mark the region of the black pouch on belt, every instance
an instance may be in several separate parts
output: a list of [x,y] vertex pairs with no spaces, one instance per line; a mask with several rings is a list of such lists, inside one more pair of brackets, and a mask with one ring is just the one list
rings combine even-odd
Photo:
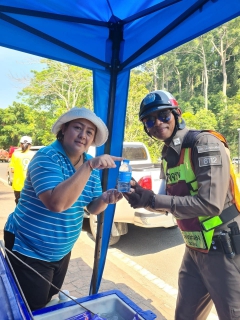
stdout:
[[240,254],[240,234],[236,235],[230,235],[231,241],[234,248],[235,254]]
[[236,221],[233,222],[227,225],[229,227],[231,231],[230,233],[231,243],[232,243],[235,254],[240,254],[240,233],[238,225]]

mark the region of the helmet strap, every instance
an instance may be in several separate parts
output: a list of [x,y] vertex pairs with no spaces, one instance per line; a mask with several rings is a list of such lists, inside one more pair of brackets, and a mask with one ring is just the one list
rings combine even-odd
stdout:
[[177,111],[173,109],[172,112],[175,118],[177,129],[177,130],[181,130],[185,128],[186,124],[183,118],[180,118],[179,120],[179,116],[180,116],[177,112]]
[[144,130],[150,138],[151,138],[156,141],[158,141],[158,139],[157,139],[153,136],[151,135],[143,123],[144,129]]
[[180,116],[177,112],[177,111],[173,109],[172,112],[174,116],[176,124],[175,123],[175,127],[171,136],[169,139],[171,141],[173,137],[174,137],[178,130],[181,130],[185,128],[185,122],[183,118],[180,119],[180,122],[179,120],[179,116]]

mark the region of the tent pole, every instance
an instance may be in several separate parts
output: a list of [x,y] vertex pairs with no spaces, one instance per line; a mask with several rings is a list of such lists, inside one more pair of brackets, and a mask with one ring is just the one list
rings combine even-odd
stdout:
[[[94,258],[94,262],[92,280],[92,289],[91,294],[96,294],[98,291],[97,278],[99,266],[102,244],[102,239],[104,223],[105,212],[101,212],[101,213],[98,218],[97,234],[96,239]],[[115,100],[116,89],[117,77],[117,72],[112,71],[111,74],[110,86],[109,107],[108,128],[109,128],[111,121],[112,116],[113,118],[113,108]],[[102,186],[104,192],[107,188],[108,174],[108,169],[103,171],[102,182]],[[109,140],[105,147],[104,152],[109,154],[110,147],[110,143]],[[109,131],[111,132],[111,128]]]
[[[115,22],[109,22],[109,38],[112,42],[112,56],[110,68],[110,83],[109,90],[108,111],[107,124],[110,134],[112,134],[114,111],[115,100],[116,96],[117,80],[119,69],[119,59],[120,45],[123,38],[122,23],[115,17],[111,17]],[[98,218],[97,234],[96,239],[95,251],[94,258],[94,263],[92,279],[90,291],[91,294],[97,294],[99,286],[97,282],[99,269],[99,263],[101,254],[102,242],[102,237],[103,233],[105,212],[102,212]],[[102,185],[103,191],[107,191],[108,176],[109,170],[103,170],[102,181]],[[112,136],[110,135],[107,143],[105,144],[104,153],[110,154],[110,150],[112,138]],[[116,23],[116,18],[118,20]]]

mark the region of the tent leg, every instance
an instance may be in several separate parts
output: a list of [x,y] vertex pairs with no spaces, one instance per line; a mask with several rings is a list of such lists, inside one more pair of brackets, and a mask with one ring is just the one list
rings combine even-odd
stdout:
[[[109,92],[108,109],[107,126],[111,135],[112,132],[114,113],[114,109],[116,96],[117,80],[119,69],[119,59],[120,45],[123,40],[123,26],[116,17],[112,17],[114,22],[110,23],[109,32],[109,38],[112,42],[112,53],[110,70],[110,83]],[[99,268],[99,263],[101,255],[102,244],[102,240],[104,224],[104,217],[105,213],[103,211],[100,215],[98,222],[95,250],[94,259],[94,263],[92,279],[90,291],[93,294],[97,293],[101,282],[101,277],[98,278]],[[109,169],[103,171],[102,180],[102,184],[103,192],[107,190],[108,177]],[[105,144],[104,153],[110,154],[110,148],[111,144],[112,136],[110,136],[107,143]],[[109,241],[111,229],[109,235],[108,241]],[[105,259],[103,264],[105,264]],[[106,260],[106,252],[105,255]]]
[[[104,223],[105,212],[102,212],[98,218],[98,223],[96,239],[94,258],[94,262],[92,278],[90,290],[90,294],[96,294],[100,285],[97,280],[98,279],[99,263],[101,254],[102,242],[102,237],[103,233]],[[111,75],[110,85],[109,100],[108,111],[109,109],[107,124],[110,132],[112,132],[112,128],[113,122],[115,98],[116,94],[117,75],[117,71],[112,70]],[[103,171],[102,181],[102,185],[103,191],[107,190],[108,174],[108,169]],[[110,144],[111,136],[107,143],[105,146],[104,153],[110,154]],[[109,236],[110,238],[110,233]]]

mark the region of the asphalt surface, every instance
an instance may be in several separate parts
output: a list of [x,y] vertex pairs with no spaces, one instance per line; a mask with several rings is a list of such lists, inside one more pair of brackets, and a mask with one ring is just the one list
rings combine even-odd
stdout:
[[[175,299],[172,298],[178,293],[172,292],[169,296],[169,289],[165,283],[159,282],[159,278],[155,280],[153,275],[139,265],[135,263],[114,249],[109,249],[103,276],[100,287],[99,292],[105,292],[111,290],[119,290],[144,311],[149,310],[156,314],[158,320],[170,320],[174,319]],[[62,289],[69,290],[70,295],[78,298],[88,296],[94,261],[94,254],[95,244],[91,239],[86,231],[82,231],[80,238],[76,243],[73,249],[70,264],[68,270]],[[0,221],[0,239],[3,239],[3,231],[4,225],[9,214],[14,210],[15,206],[14,197],[12,188],[7,185],[5,181],[0,180],[0,204],[1,208]]]

